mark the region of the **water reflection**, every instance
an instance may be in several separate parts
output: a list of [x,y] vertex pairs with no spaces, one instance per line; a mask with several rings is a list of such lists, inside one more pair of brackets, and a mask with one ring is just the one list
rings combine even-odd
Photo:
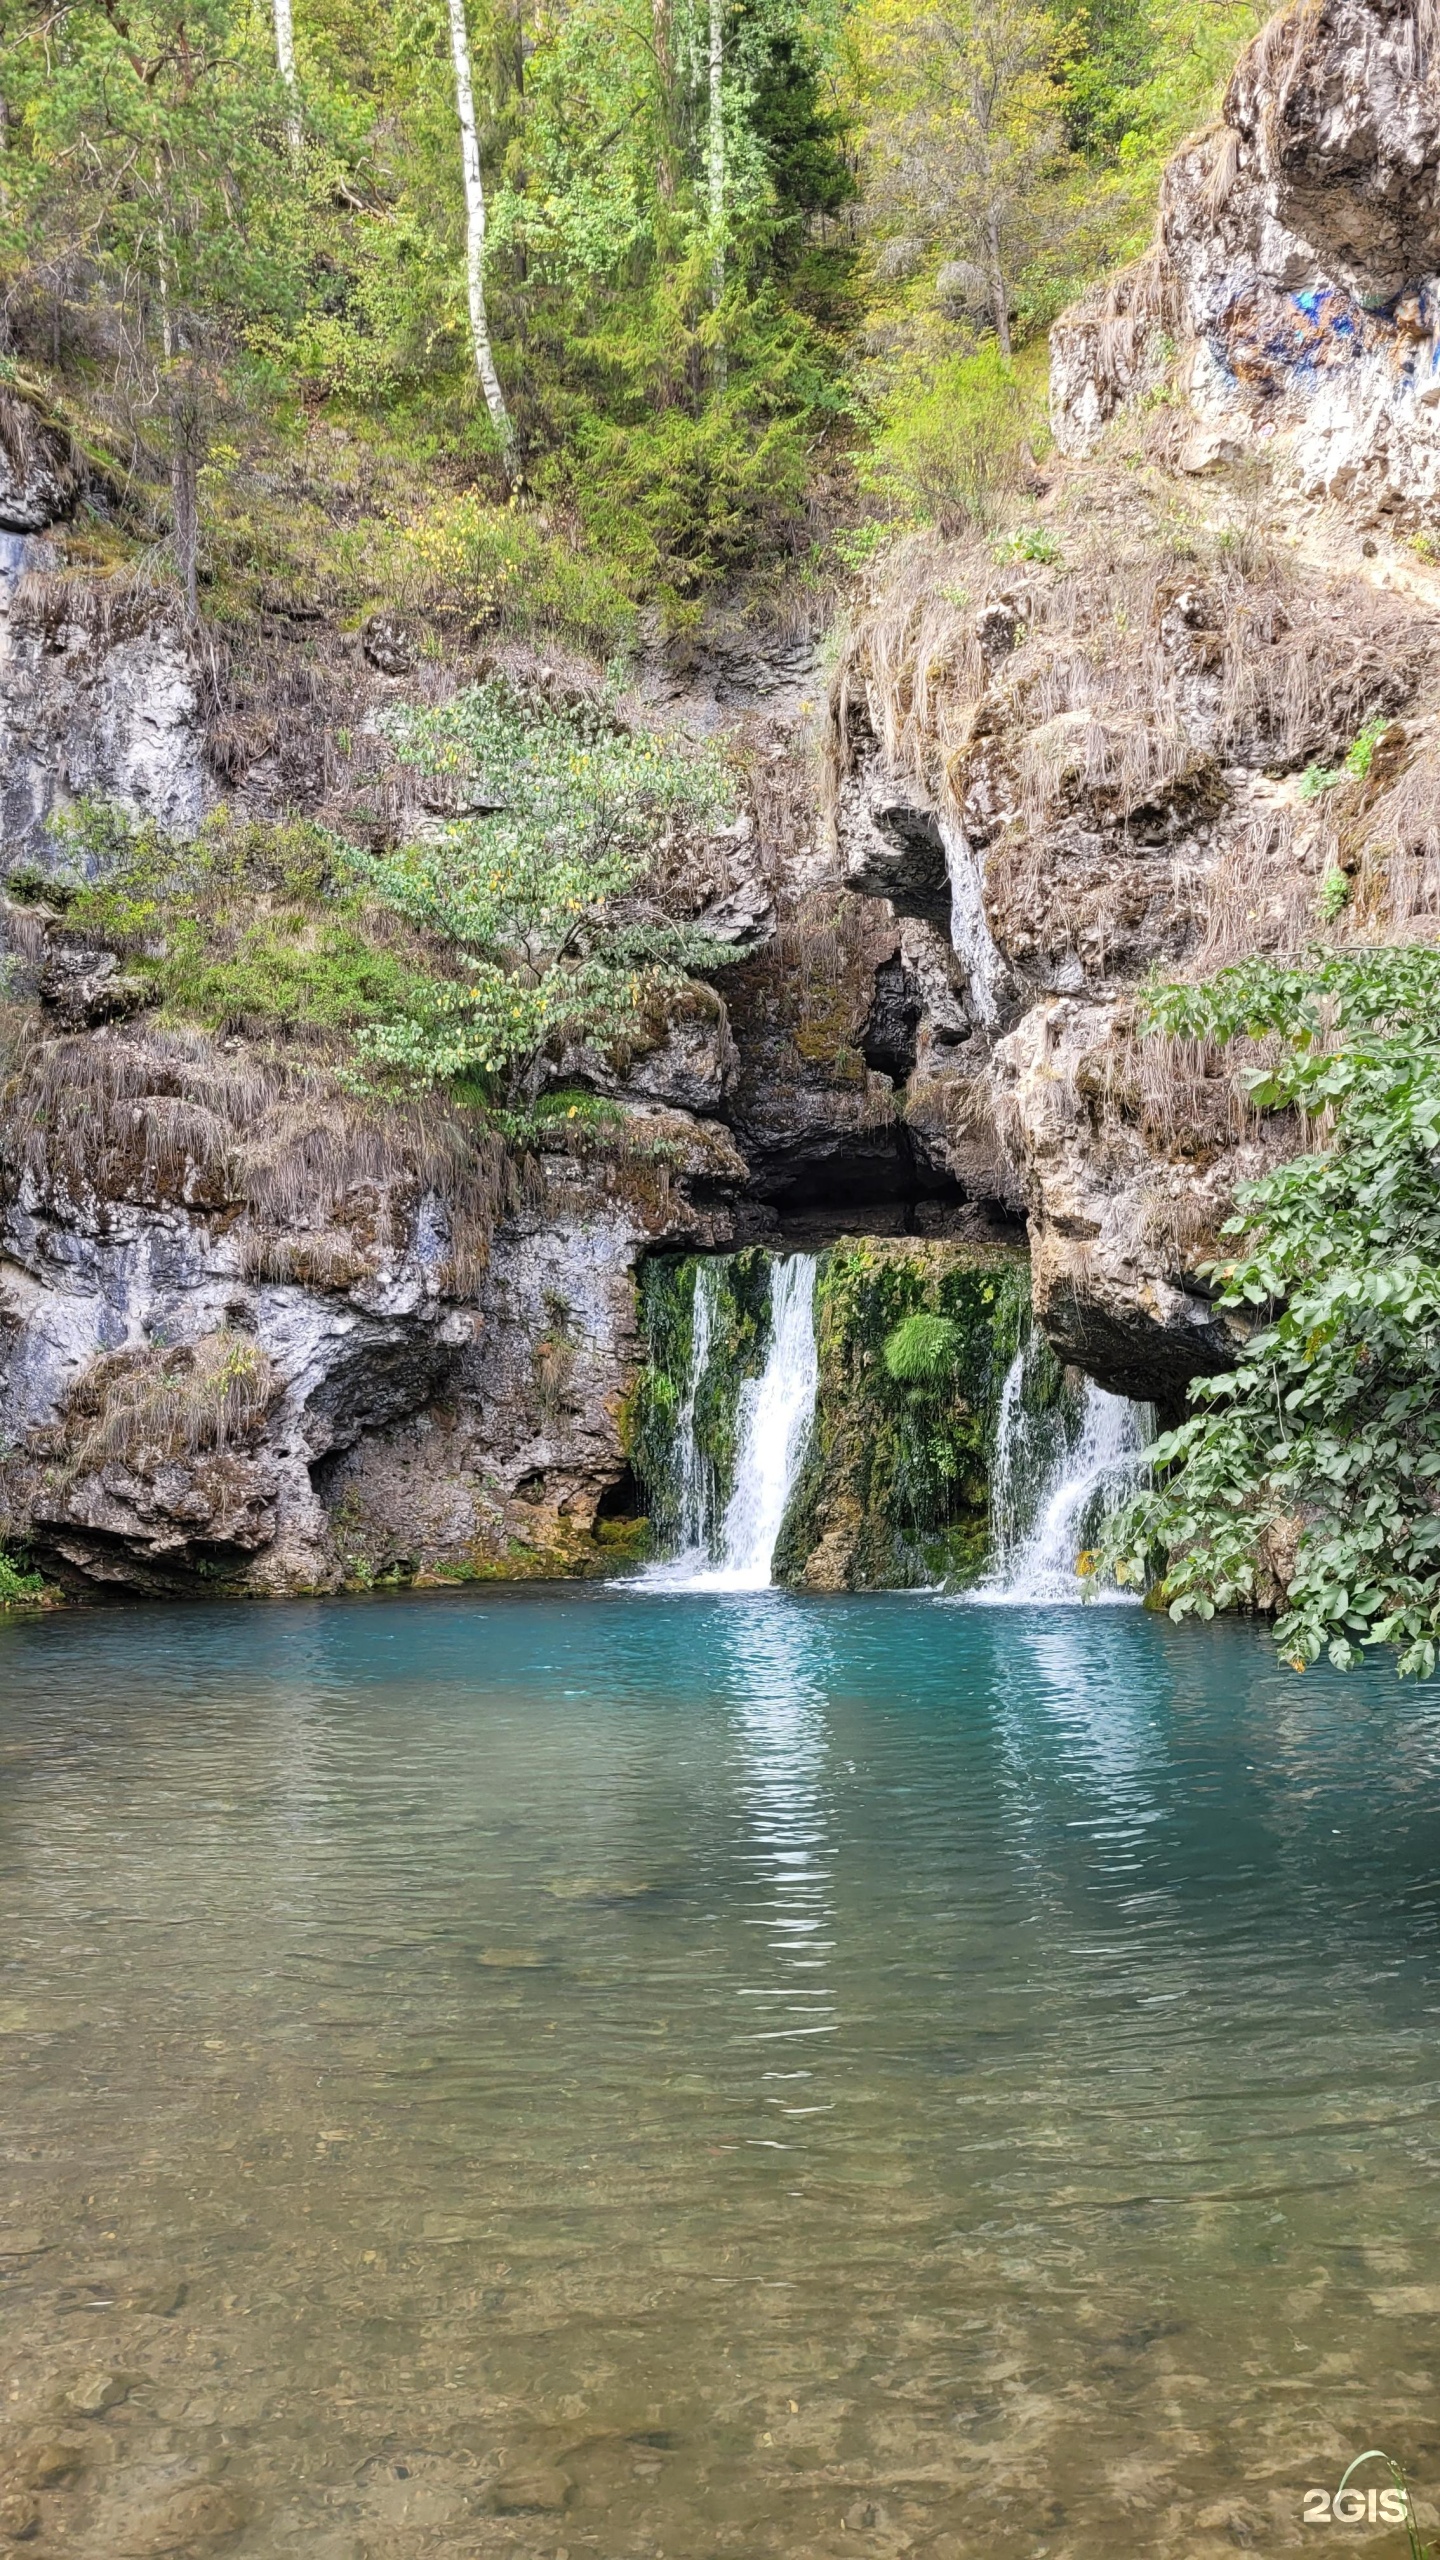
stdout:
[[0,2057],[6,2089],[0,2478],[56,2438],[56,2409],[87,2373],[118,2377],[126,2396],[74,2426],[85,2465],[41,2492],[42,2540],[78,2557],[222,2548],[236,2560],[545,2560],[742,2552],[762,2560],[834,2560],[853,2547],[941,2560],[1105,2560],[1140,2547],[1160,2560],[1296,2542],[1299,2488],[1382,2430],[1430,2494],[1432,2269],[1440,2255],[1436,1705],[1386,1672],[1292,1683],[1246,1629],[1184,1634],[1134,1613],[953,1611],[913,1598],[810,1605],[775,1592],[694,1601],[594,1591],[65,1621],[0,1635]]
[[738,1987],[747,2020],[740,2034],[760,2059],[767,2103],[788,2126],[829,2111],[836,2101],[824,2089],[822,2046],[836,2034],[834,1869],[836,1853],[828,1802],[827,1662],[817,1617],[778,1595],[767,1595],[724,1612],[721,1641],[723,1695],[736,1758],[735,1802],[746,1836],[739,1863],[748,1876],[745,1924],[764,1956],[763,1977]]

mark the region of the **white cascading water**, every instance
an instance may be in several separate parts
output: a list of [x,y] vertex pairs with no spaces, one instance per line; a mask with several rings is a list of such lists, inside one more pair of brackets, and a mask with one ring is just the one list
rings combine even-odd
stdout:
[[[713,1477],[694,1436],[695,1403],[711,1347],[714,1283],[703,1265],[697,1274],[691,1369],[677,1425],[677,1472],[681,1495],[682,1553],[670,1562],[651,1567],[643,1577],[650,1584],[672,1589],[738,1592],[769,1587],[774,1552],[813,1423],[818,1377],[813,1305],[816,1267],[814,1257],[796,1254],[770,1264],[770,1341],[763,1373],[743,1384],[739,1397],[734,1485],[716,1534],[712,1528]],[[708,1284],[702,1314],[701,1282]]]
[[696,1267],[692,1305],[692,1351],[686,1389],[676,1420],[674,1465],[684,1555],[708,1555],[712,1544],[716,1490],[713,1465],[698,1443],[695,1426],[697,1396],[709,1363],[713,1335],[718,1271],[716,1264],[704,1260]]
[[951,894],[951,945],[965,963],[972,1000],[982,1024],[992,1028],[998,1020],[998,983],[1004,967],[984,912],[982,872],[962,827],[954,819],[942,816],[939,821]]
[[1087,1382],[1077,1431],[1068,1431],[1057,1407],[1028,1412],[1024,1394],[1028,1363],[1040,1338],[1034,1335],[1013,1361],[1004,1382],[997,1418],[991,1497],[993,1566],[972,1597],[993,1604],[1049,1604],[1096,1600],[1123,1601],[1130,1597],[1111,1585],[1096,1585],[1076,1573],[1077,1558],[1102,1521],[1135,1485],[1150,1426],[1149,1410]]

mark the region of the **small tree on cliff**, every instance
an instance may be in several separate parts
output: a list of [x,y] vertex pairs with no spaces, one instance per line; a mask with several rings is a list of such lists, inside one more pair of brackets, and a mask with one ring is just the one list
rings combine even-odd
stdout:
[[618,1041],[685,984],[687,971],[730,961],[734,949],[667,917],[650,890],[656,845],[671,826],[713,824],[726,809],[725,780],[718,763],[646,732],[629,732],[591,708],[557,709],[496,676],[435,711],[398,714],[391,731],[401,760],[426,772],[460,811],[433,839],[352,862],[373,890],[409,921],[454,947],[458,966],[453,980],[435,982],[429,1005],[368,1033],[364,1044],[373,1062],[424,1080],[470,1080],[504,1106],[525,1110],[541,1091],[557,1040]]

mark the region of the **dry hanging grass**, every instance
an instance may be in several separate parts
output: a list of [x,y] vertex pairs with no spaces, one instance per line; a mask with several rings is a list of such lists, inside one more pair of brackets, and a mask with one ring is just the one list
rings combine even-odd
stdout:
[[[1049,950],[1081,947],[1102,973],[1152,904],[1148,948],[1213,964],[1246,950],[1295,948],[1313,929],[1330,810],[1299,806],[1293,777],[1311,763],[1337,764],[1369,720],[1398,711],[1419,686],[1432,653],[1411,608],[1360,579],[1334,581],[1307,569],[1265,523],[1259,487],[1231,491],[1237,521],[1208,527],[1109,464],[1074,475],[1036,536],[1053,558],[1000,560],[986,542],[915,540],[892,557],[852,627],[831,692],[832,794],[873,738],[887,768],[965,824],[986,860],[987,906],[1000,946],[1022,970],[1039,931]],[[1163,866],[1135,862],[1159,850]]]
[[27,1182],[39,1196],[75,1203],[130,1201],[241,1216],[244,1267],[266,1276],[340,1285],[407,1248],[426,1198],[438,1202],[445,1230],[436,1247],[440,1282],[456,1295],[471,1294],[485,1266],[493,1227],[513,1202],[515,1175],[501,1140],[440,1098],[387,1099],[347,1091],[336,1069],[176,1029],[49,1037],[34,1009],[17,1005],[0,1012],[0,1165],[9,1190]]
[[186,1345],[129,1349],[105,1355],[91,1364],[69,1392],[63,1417],[70,1470],[80,1474],[115,1460],[148,1467],[223,1451],[253,1440],[281,1389],[278,1375],[261,1346],[243,1335],[223,1328]]

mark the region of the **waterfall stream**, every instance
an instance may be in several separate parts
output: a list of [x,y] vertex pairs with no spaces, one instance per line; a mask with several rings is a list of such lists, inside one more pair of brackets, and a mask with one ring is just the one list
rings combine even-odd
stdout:
[[1038,1332],[1017,1352],[1004,1381],[997,1417],[991,1484],[992,1567],[972,1597],[989,1603],[1034,1604],[1073,1603],[1085,1598],[1121,1601],[1128,1597],[1111,1586],[1089,1586],[1076,1572],[1076,1558],[1138,1479],[1140,1455],[1150,1434],[1149,1409],[1104,1391],[1087,1379],[1077,1420],[1068,1421],[1063,1408],[1053,1402],[1037,1405],[1026,1397],[1035,1362],[1048,1356]]
[[715,1324],[717,1264],[704,1260],[696,1268],[692,1306],[692,1351],[684,1395],[676,1418],[675,1467],[683,1556],[708,1556],[713,1545],[716,1486],[714,1465],[699,1443],[696,1428],[697,1395],[709,1364]]
[[982,871],[963,829],[956,820],[943,816],[939,819],[951,896],[951,946],[965,962],[972,1001],[982,1023],[992,1029],[998,1021],[997,985],[1004,967],[984,910]]
[[770,1263],[770,1336],[763,1371],[740,1388],[733,1486],[717,1527],[714,1470],[696,1440],[695,1407],[712,1351],[715,1274],[703,1263],[696,1274],[690,1369],[676,1425],[682,1549],[673,1560],[648,1568],[643,1580],[670,1589],[741,1591],[767,1587],[786,1510],[808,1444],[819,1380],[814,1323],[815,1257],[798,1253]]

